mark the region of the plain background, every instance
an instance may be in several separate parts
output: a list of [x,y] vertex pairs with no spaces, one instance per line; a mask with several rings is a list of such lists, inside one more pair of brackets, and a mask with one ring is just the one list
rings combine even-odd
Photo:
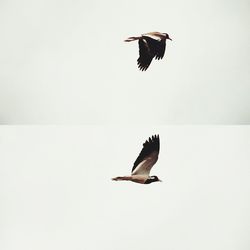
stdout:
[[[245,124],[250,122],[249,81],[250,25],[249,0],[199,0],[181,1],[157,0],[151,1],[139,0],[73,1],[53,0],[35,1],[1,0],[0,5],[0,30],[1,34],[0,49],[0,124],[125,124],[143,124],[184,124],[188,123],[233,124]],[[129,36],[138,35],[151,31],[167,32],[173,40],[167,42],[166,57],[161,61],[153,61],[147,72],[141,72],[137,69],[138,47],[137,43],[124,43],[123,40]]]
[[[250,250],[250,219],[250,168],[250,126],[169,126],[139,127],[49,126],[0,126],[0,133],[0,246],[1,250],[42,249],[135,250],[201,250],[225,250]],[[127,182],[112,182],[111,177],[130,173],[133,163],[140,151],[143,143],[153,133],[159,133],[161,142],[159,159],[151,173],[160,177],[164,182],[144,185]]]

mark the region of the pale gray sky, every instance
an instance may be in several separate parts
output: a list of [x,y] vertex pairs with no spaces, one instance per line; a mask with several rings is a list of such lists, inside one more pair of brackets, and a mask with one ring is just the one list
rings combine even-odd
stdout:
[[[66,1],[52,0],[38,1],[26,0],[22,1],[10,0],[0,2],[0,29],[1,33],[0,50],[0,122],[4,124],[31,123],[46,124],[50,123],[63,124],[138,124],[146,122],[150,124],[199,123],[241,124],[250,122],[249,81],[250,23],[249,16],[249,0],[229,1],[223,0],[159,1],[132,0],[120,1],[111,0],[103,1]],[[124,39],[132,35],[138,35],[151,31],[160,31],[169,33],[173,40],[167,43],[166,57],[161,61],[154,61],[147,72],[141,72],[137,69],[138,47],[137,43],[123,43]]]
[[[250,155],[250,126],[193,126],[139,127],[50,126],[0,126],[0,222],[0,250],[32,249],[41,250],[59,249],[118,250],[163,250],[167,249],[174,250],[209,250],[213,249],[222,250],[249,250],[250,246],[250,195],[249,169]],[[127,182],[111,182],[110,177],[129,173],[145,139],[154,133],[160,133],[161,145],[159,159],[151,172],[161,178],[163,182],[144,185]]]

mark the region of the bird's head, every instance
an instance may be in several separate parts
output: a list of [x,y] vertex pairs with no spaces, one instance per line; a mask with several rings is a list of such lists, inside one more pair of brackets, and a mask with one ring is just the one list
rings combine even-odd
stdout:
[[172,40],[167,33],[163,33],[165,34],[165,39],[167,40],[168,39],[172,41]]
[[153,182],[157,182],[160,181],[161,183],[161,180],[156,176],[151,176],[146,180],[145,184],[149,184]]

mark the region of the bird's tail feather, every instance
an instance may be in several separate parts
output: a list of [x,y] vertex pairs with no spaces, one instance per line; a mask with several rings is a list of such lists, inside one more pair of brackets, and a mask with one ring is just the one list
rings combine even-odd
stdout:
[[142,37],[130,37],[124,40],[125,42],[129,42],[137,40],[138,40]]
[[114,181],[128,181],[132,179],[132,177],[130,176],[118,176],[120,177],[115,177],[111,179]]

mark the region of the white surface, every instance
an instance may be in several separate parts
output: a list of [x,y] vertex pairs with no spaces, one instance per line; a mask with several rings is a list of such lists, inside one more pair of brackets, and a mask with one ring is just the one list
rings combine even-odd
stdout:
[[[38,1],[26,0],[22,1],[10,0],[0,2],[0,29],[1,33],[0,50],[0,123],[5,124],[30,123],[48,124],[105,124],[144,123],[151,124],[190,123],[241,124],[250,122],[249,81],[250,27],[249,10],[249,0],[230,1],[222,0],[160,1],[131,0],[121,1],[112,0],[102,1],[62,1],[50,0]],[[124,43],[123,40],[131,36],[151,31],[167,32],[173,40],[167,43],[166,57],[161,61],[153,61],[147,72],[141,72],[137,69],[138,47],[137,43]]]
[[[152,249],[159,250],[172,249],[215,250],[248,250],[250,246],[249,238],[250,232],[250,181],[250,127],[171,126],[150,128],[151,127],[44,127],[40,126],[28,127],[0,126],[0,221],[0,250],[33,249],[62,249],[148,250]],[[161,178],[164,182],[145,185],[126,182],[112,182],[110,178],[117,175],[129,173],[145,139],[154,133],[160,133],[161,145],[159,159],[151,172]]]

